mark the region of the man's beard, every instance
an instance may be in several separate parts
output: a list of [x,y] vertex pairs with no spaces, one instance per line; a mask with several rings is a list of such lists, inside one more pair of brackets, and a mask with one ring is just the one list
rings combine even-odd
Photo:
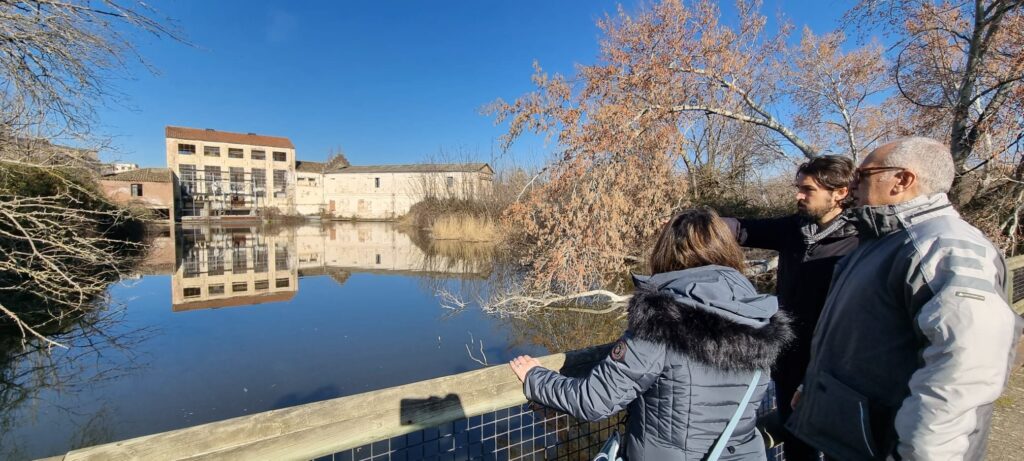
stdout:
[[809,219],[813,220],[817,220],[823,217],[837,208],[836,206],[830,207],[823,207],[817,208],[806,205],[804,207],[800,207],[798,203],[798,214],[803,217]]

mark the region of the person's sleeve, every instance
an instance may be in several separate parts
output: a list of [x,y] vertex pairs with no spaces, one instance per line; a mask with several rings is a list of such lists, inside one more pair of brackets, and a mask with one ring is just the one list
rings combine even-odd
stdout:
[[786,240],[794,230],[791,217],[787,217],[763,219],[748,219],[727,217],[723,219],[730,228],[740,245],[746,247],[773,250],[780,251]]
[[962,459],[970,446],[969,437],[979,426],[978,408],[996,401],[1004,387],[1017,334],[1016,317],[1006,302],[1002,288],[1005,281],[1005,267],[993,247],[946,237],[921,248],[921,262],[908,280],[908,293],[924,301],[914,320],[925,341],[920,354],[923,365],[913,374],[909,383],[910,394],[902,403],[896,415],[896,428],[899,438],[898,453],[904,459]]
[[571,378],[541,367],[535,367],[529,371],[524,382],[524,392],[529,400],[569,414],[578,419],[594,421],[606,418],[620,411],[649,388],[658,379],[664,368],[666,349],[664,345],[632,338],[627,334],[615,344],[610,354],[583,378]]

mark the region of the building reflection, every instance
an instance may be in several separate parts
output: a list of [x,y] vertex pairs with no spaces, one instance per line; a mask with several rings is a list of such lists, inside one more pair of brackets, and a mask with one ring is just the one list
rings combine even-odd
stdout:
[[352,273],[367,272],[371,273],[483,278],[489,272],[490,262],[481,258],[467,258],[445,252],[435,252],[388,222],[327,222],[288,226],[272,226],[256,224],[185,225],[176,231],[176,262],[172,278],[172,308],[175,312],[225,307],[252,305],[290,300],[298,292],[298,278],[327,275],[342,285]]

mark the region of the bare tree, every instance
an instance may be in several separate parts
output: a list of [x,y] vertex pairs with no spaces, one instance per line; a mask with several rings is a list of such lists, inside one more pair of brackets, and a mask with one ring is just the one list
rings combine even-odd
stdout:
[[[38,331],[49,322],[60,322],[63,317],[80,315],[80,311],[91,307],[93,301],[104,292],[111,281],[118,279],[131,263],[130,253],[139,253],[143,246],[111,234],[114,229],[124,233],[124,225],[135,218],[126,210],[112,206],[96,197],[96,192],[87,185],[70,177],[76,171],[15,164],[4,160],[0,164],[0,274],[1,312],[11,320],[24,335],[31,335],[53,345],[58,345]],[[26,189],[35,189],[36,194],[26,195]]]
[[844,33],[838,31],[818,36],[805,27],[799,45],[789,52],[791,63],[784,76],[790,83],[790,93],[799,110],[794,116],[794,125],[807,134],[815,145],[824,146],[825,151],[850,156],[856,163],[866,152],[866,148],[891,135],[893,124],[881,100],[890,85],[882,47],[876,43],[844,52],[840,50],[846,41]]
[[131,59],[141,59],[132,45],[138,32],[180,40],[180,36],[144,2],[112,0],[36,0],[32,1],[0,1],[0,195],[0,294],[0,312],[26,336],[33,336],[50,345],[57,344],[42,333],[47,325],[87,308],[125,266],[124,248],[138,250],[139,245],[127,242],[115,233],[133,220],[131,214],[108,203],[94,186],[96,150],[57,146],[53,141],[61,139],[84,143],[104,143],[92,133],[97,105],[117,99],[109,78],[126,70]]
[[95,104],[114,96],[108,81],[116,73],[124,71],[129,58],[140,58],[133,45],[134,40],[127,34],[139,31],[161,37],[182,38],[167,25],[169,21],[161,18],[144,2],[113,0],[33,0],[0,2],[0,85],[2,89],[4,126],[43,128],[42,136],[68,135],[77,137],[89,134],[95,121]]
[[[1024,93],[1021,89],[1024,78],[1024,0],[937,1],[933,0],[892,1],[886,0],[864,0],[846,15],[850,23],[871,30],[879,28],[893,35],[897,40],[892,49],[892,71],[899,97],[892,102],[907,104],[911,116],[908,120],[917,132],[948,139],[958,173],[952,196],[960,202],[968,202],[974,194],[964,190],[965,183],[970,183],[973,175],[999,174],[999,168],[987,168],[991,163],[1008,163],[1024,139],[1024,120],[1019,116]],[[972,183],[985,185],[990,182],[983,178]]]

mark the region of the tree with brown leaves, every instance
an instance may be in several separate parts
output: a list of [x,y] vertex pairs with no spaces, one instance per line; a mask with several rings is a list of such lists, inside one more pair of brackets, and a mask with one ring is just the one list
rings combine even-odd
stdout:
[[[841,50],[842,34],[819,37],[807,32],[798,47],[787,46],[788,24],[769,34],[758,3],[738,2],[736,27],[725,22],[715,2],[700,0],[691,2],[664,2],[630,15],[622,9],[597,23],[604,35],[596,64],[578,66],[574,76],[548,75],[535,63],[534,83],[538,88],[510,103],[499,99],[488,108],[500,124],[507,121],[506,147],[525,132],[537,132],[557,141],[562,151],[547,167],[545,181],[506,212],[506,225],[524,235],[528,248],[522,259],[530,267],[527,288],[536,291],[580,291],[600,287],[620,289],[625,273],[640,261],[658,228],[680,207],[711,202],[728,191],[735,196],[751,194],[762,172],[781,159],[788,162],[832,152],[856,156],[885,137],[890,124],[871,122],[883,114],[873,97],[883,89],[884,62],[877,44],[848,54]],[[865,69],[864,60],[875,62]]]
[[929,0],[895,1],[866,0],[859,3],[847,16],[856,24],[881,27],[897,37],[892,50],[894,83],[902,100],[909,104],[913,112],[910,118],[915,129],[948,138],[961,182],[976,162],[989,162],[1019,145],[1024,132],[1024,122],[1015,108],[1020,108],[1021,82],[1024,78],[1024,0],[935,1]]

